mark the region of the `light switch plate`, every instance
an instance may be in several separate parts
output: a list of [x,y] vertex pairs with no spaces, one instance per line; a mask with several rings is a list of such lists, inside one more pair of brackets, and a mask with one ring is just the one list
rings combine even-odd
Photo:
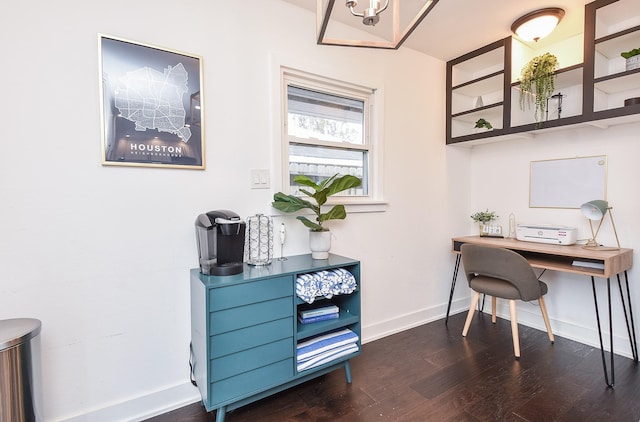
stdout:
[[270,188],[270,177],[268,169],[252,169],[250,176],[250,185],[252,189],[266,189]]

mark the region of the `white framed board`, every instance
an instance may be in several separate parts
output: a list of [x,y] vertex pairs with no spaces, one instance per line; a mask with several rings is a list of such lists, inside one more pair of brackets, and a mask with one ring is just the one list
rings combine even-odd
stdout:
[[529,207],[534,208],[578,208],[586,202],[597,199],[606,200],[607,168],[607,155],[533,161],[530,167],[530,198]]

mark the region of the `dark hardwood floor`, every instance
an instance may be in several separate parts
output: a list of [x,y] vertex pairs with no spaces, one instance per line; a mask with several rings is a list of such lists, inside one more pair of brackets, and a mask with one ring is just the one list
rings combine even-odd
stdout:
[[[600,350],[556,336],[555,344],[551,345],[545,332],[520,325],[521,359],[514,360],[509,321],[498,319],[497,325],[492,325],[488,314],[477,314],[466,339],[461,334],[466,312],[450,317],[448,326],[441,320],[365,344],[361,356],[352,360],[353,384],[347,384],[342,369],[228,413],[226,421],[430,421],[640,421],[640,376],[638,367],[631,359],[615,356],[615,389],[606,388]],[[215,412],[207,413],[200,402],[148,420],[152,422],[198,422],[215,420]]]

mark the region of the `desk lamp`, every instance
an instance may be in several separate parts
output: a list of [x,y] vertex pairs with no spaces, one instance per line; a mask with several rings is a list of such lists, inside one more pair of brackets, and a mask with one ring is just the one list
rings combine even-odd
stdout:
[[[603,200],[595,200],[582,204],[580,208],[582,213],[589,219],[592,237],[583,247],[588,249],[607,250],[616,250],[620,249],[620,245],[615,225],[611,211],[613,207],[609,207],[608,202]],[[604,220],[605,215],[608,211],[610,217],[617,243],[617,247],[608,247],[599,245],[596,239],[597,236]],[[600,221],[594,234],[593,221]]]

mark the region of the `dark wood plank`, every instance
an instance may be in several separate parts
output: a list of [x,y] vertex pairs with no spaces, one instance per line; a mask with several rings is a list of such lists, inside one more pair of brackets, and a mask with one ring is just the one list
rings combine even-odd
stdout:
[[[556,336],[554,345],[550,343],[546,333],[529,327],[519,326],[522,359],[514,360],[509,321],[499,319],[495,325],[491,323],[490,315],[476,313],[467,338],[460,336],[466,313],[450,316],[448,326],[441,320],[365,344],[361,356],[352,360],[353,384],[346,384],[343,370],[339,370],[228,413],[226,419],[230,422],[255,421],[345,421],[387,420],[392,421],[460,421],[473,422],[502,420],[515,422],[538,421],[597,421],[608,420],[637,422],[640,418],[640,379],[639,368],[631,359],[615,356],[616,381],[614,390],[605,387],[600,351],[592,347]],[[202,422],[215,420],[215,412],[207,413],[201,403],[196,403],[148,420],[152,422]]]

